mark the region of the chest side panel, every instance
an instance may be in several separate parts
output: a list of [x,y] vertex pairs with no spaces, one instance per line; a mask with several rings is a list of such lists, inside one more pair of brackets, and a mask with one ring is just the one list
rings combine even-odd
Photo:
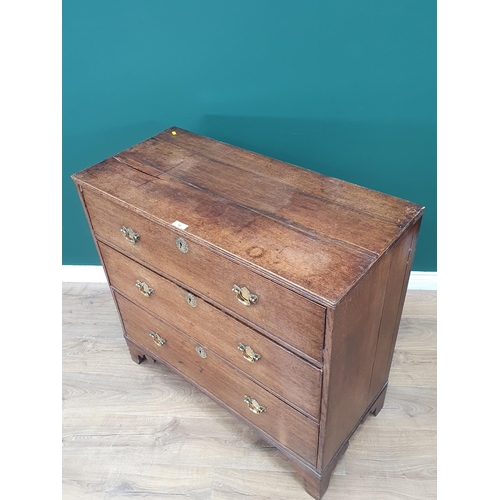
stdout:
[[333,329],[327,333],[325,341],[329,343],[330,358],[324,361],[329,364],[329,380],[324,382],[327,393],[322,396],[327,398],[326,413],[322,421],[323,453],[319,461],[322,467],[326,467],[341,445],[355,427],[367,408],[372,372],[389,273],[391,255],[385,254],[370,270],[358,284],[344,299],[335,310],[330,324]]
[[369,396],[369,401],[373,400],[388,379],[398,331],[399,327],[410,274],[412,266],[421,220],[420,218],[397,243],[391,251],[390,275],[385,296],[383,315],[381,321]]

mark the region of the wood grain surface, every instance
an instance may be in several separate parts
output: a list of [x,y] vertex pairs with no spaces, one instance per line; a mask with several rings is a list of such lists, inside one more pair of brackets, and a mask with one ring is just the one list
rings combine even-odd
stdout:
[[[298,168],[294,165],[202,136],[172,126],[177,134],[171,134],[172,130],[166,130],[153,138],[184,149],[184,155],[196,154],[244,170],[249,171],[280,182],[284,185],[297,188],[302,192],[320,199],[348,207],[394,223],[402,227],[411,220],[421,208],[417,205],[386,194],[375,191],[312,171],[307,169],[307,165]],[[170,155],[181,156],[177,149],[172,149]],[[158,146],[158,150],[164,153],[165,149]]]
[[[239,162],[223,163],[195,153],[191,150],[179,148],[175,143],[186,133],[182,131],[172,137],[172,144],[151,139],[119,154],[115,158],[138,169],[137,164],[153,165],[164,173],[159,176],[173,178],[217,197],[222,198],[276,220],[285,222],[312,235],[318,234],[326,238],[344,242],[378,254],[389,244],[400,231],[400,226],[394,222],[374,216],[369,212],[360,210],[355,207],[337,203],[335,199],[303,192],[300,188],[282,183],[280,179],[264,175],[251,169],[241,168]],[[183,151],[186,156],[183,161],[177,161]],[[130,155],[134,161],[129,163]]]
[[376,264],[368,276],[359,284],[353,290],[334,312],[331,350],[329,392],[328,398],[330,402],[322,423],[325,427],[323,454],[320,458],[323,471],[334,455],[356,425],[371,402],[368,397],[374,357],[376,351],[380,320],[383,310],[390,257],[388,253]]
[[[247,268],[219,255],[208,248],[193,240],[189,234],[181,235],[188,245],[188,253],[183,253],[175,246],[179,234],[161,227],[131,211],[125,209],[92,192],[84,191],[84,197],[96,238],[112,244],[131,257],[167,276],[193,291],[229,309],[253,324],[257,325],[318,361],[322,359],[325,312],[323,307],[255,273]],[[258,294],[258,302],[248,307],[240,303],[232,289],[235,284],[239,286],[245,286],[253,293]],[[140,240],[135,244],[128,243],[120,231],[122,225],[133,228],[140,236]]]
[[[300,413],[255,383],[211,351],[205,345],[201,345],[163,321],[156,318],[115,292],[115,296],[123,321],[126,335],[139,347],[146,348],[145,354],[151,354],[161,361],[165,362],[229,408],[246,421],[261,429],[264,433],[277,441],[288,450],[291,450],[311,464],[315,466],[318,441],[318,424]],[[265,407],[265,411],[258,414],[251,411],[244,400],[247,396],[252,398]],[[150,336],[151,331],[163,338],[163,345],[159,346]],[[200,357],[195,349],[202,348],[204,357]]]
[[[318,420],[321,394],[321,370],[288,351],[271,340],[209,304],[197,296],[189,295],[196,301],[194,307],[187,302],[187,291],[104,244],[98,243],[99,249],[107,270],[111,285],[130,300],[158,316],[216,353],[244,372],[255,381],[269,389],[284,400]],[[237,346],[241,344],[250,346],[260,357],[259,361],[251,362],[247,361]],[[148,296],[142,294],[136,284],[137,280],[144,282],[154,291]]]
[[[157,364],[132,362],[123,337],[118,315],[108,286],[104,284],[63,284],[63,472],[63,496],[64,500],[138,498],[157,500],[186,498],[211,500],[236,498],[309,500],[301,479],[289,463],[281,459],[274,448],[264,441],[252,430],[176,374]],[[324,500],[428,500],[436,498],[436,292],[409,291],[405,303],[389,379],[389,385],[384,407],[377,417],[369,416],[351,439],[349,447],[334,472]]]
[[[252,267],[255,271],[281,282],[315,300],[332,305],[363,275],[376,258],[376,254],[339,240],[333,240],[317,234],[312,234],[298,227],[307,228],[308,222],[297,216],[296,222],[275,219],[219,196],[194,187],[173,177],[158,177],[129,166],[113,158],[104,161],[77,174],[72,177],[85,191],[85,199],[88,204],[87,192],[92,191],[136,212],[141,216],[202,245],[207,245],[240,264]],[[189,225],[184,231],[176,230],[172,225],[176,220]],[[392,239],[387,240],[387,245],[400,234],[401,229],[393,223],[395,229]],[[318,207],[309,207],[308,212],[311,217],[320,212]],[[364,227],[369,232],[377,232],[377,228]],[[276,198],[275,203],[279,205],[283,201]],[[97,234],[99,227],[93,227]],[[89,205],[91,219],[93,214]]]

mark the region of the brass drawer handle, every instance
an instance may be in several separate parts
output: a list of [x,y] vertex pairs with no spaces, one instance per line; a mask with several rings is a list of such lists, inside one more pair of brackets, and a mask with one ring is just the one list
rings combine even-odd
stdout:
[[249,306],[253,304],[256,304],[258,300],[258,296],[256,294],[252,294],[245,286],[240,287],[235,284],[231,290],[236,293],[238,301],[246,306]]
[[181,252],[185,254],[186,253],[189,251],[189,247],[187,243],[184,239],[179,237],[180,238],[177,238],[175,243],[177,247]]
[[261,359],[261,355],[254,352],[252,348],[250,346],[246,346],[242,343],[239,343],[238,348],[239,350],[243,352],[243,356],[247,361],[252,362],[258,361]]
[[146,283],[139,280],[136,281],[136,286],[138,287],[140,291],[144,296],[148,297],[153,294],[154,290],[147,285]]
[[266,411],[266,408],[258,403],[257,400],[256,400],[245,395],[244,401],[248,404],[248,408],[253,412],[257,414],[258,414],[262,413]]
[[140,235],[133,230],[132,228],[124,226],[121,227],[121,232],[125,234],[125,239],[131,243],[134,244],[140,240]]
[[156,345],[160,346],[159,347],[163,346],[166,342],[162,337],[155,332],[151,331],[150,334],[150,335],[153,339]]

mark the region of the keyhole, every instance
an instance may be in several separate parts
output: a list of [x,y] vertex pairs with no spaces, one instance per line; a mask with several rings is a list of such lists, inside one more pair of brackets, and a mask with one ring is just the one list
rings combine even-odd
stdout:
[[195,306],[196,308],[197,303],[195,298],[192,294],[188,293],[186,295],[186,300],[189,305],[194,308]]
[[189,249],[188,246],[188,245],[184,239],[182,238],[177,238],[176,241],[176,245],[181,252],[183,253],[187,253]]
[[207,357],[207,355],[205,351],[201,346],[197,346],[196,349],[197,352],[200,357],[205,358]]

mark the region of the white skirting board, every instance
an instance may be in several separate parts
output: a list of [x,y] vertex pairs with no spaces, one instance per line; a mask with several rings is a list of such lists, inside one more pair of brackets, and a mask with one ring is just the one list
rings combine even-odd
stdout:
[[[107,281],[102,266],[78,266],[64,265],[62,268],[62,282],[87,282],[106,283]],[[410,277],[408,289],[411,290],[437,290],[437,272],[432,272],[412,271]]]

